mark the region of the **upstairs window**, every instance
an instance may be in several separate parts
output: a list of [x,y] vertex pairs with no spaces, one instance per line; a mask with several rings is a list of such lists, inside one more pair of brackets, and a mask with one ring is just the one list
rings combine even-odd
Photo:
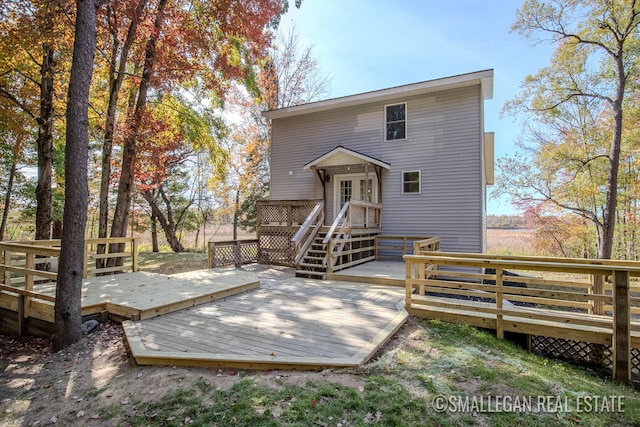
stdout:
[[406,103],[389,105],[385,106],[385,141],[402,140],[406,139]]
[[420,194],[421,192],[420,186],[421,180],[421,173],[418,169],[418,171],[402,171],[402,194]]

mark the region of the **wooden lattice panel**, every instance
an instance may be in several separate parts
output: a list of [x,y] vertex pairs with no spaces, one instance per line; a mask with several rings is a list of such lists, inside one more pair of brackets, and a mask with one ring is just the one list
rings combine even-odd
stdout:
[[260,231],[258,241],[258,263],[290,266],[294,266],[294,259],[295,255],[293,245],[291,241],[296,232],[296,228],[274,227],[269,227],[268,230]]
[[311,212],[315,206],[315,204],[309,204],[305,205],[292,206],[292,212],[291,217],[292,224],[296,224],[300,225],[304,223],[304,222]]
[[[590,364],[612,369],[613,365],[613,352],[611,347],[607,346],[579,341],[540,336],[531,336],[531,349],[547,356],[569,361],[573,363]],[[640,349],[633,348],[631,351],[631,358],[632,372],[637,374],[640,373]]]
[[231,244],[227,245],[214,245],[211,255],[211,267],[220,267],[230,265],[238,265],[256,262],[258,255],[258,244],[256,240],[251,242],[242,242],[238,245]]
[[282,224],[286,224],[288,221],[288,210],[286,206],[270,205],[266,205],[261,207],[260,217],[262,223],[269,224],[275,223]]
[[631,351],[631,368],[632,374],[639,375],[640,373],[640,349],[636,348],[632,348]]

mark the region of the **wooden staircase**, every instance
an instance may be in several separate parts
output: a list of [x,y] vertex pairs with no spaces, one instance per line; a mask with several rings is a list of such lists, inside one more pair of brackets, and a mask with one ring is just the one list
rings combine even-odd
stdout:
[[304,277],[320,279],[324,279],[326,274],[327,258],[327,245],[323,241],[327,234],[328,227],[323,227],[326,231],[319,231],[314,238],[306,253],[302,257],[301,261],[296,266],[296,277]]
[[[325,279],[328,265],[330,272],[341,256],[345,247],[345,241],[349,239],[354,229],[368,235],[379,234],[380,226],[380,205],[356,200],[351,200],[344,204],[341,210],[330,227],[323,226],[324,216],[324,203],[320,201],[309,215],[292,240],[295,253],[296,276],[320,279]],[[333,241],[338,242],[333,246]],[[328,258],[330,253],[332,259]]]

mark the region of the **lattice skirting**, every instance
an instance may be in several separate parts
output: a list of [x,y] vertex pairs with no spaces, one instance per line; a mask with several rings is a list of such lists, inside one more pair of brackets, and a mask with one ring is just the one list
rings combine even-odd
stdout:
[[273,230],[261,231],[258,234],[258,263],[268,264],[290,266],[294,266],[295,250],[291,242],[297,229],[280,227],[273,227]]
[[[613,365],[613,354],[612,347],[572,340],[532,335],[530,344],[531,350],[546,356],[568,361],[572,363],[592,365],[612,369]],[[640,349],[634,348],[631,351],[631,367],[632,375],[640,375]]]
[[218,267],[230,265],[238,265],[256,262],[258,255],[258,245],[256,240],[250,243],[241,243],[238,245],[215,245],[211,254],[211,267]]

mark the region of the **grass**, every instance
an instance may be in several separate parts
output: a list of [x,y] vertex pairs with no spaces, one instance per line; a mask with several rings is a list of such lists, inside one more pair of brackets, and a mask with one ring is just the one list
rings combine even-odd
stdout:
[[[178,426],[186,424],[196,426],[364,426],[369,425],[392,426],[560,426],[611,426],[640,425],[640,392],[617,384],[583,369],[532,354],[486,332],[471,327],[413,319],[395,345],[378,354],[375,360],[356,370],[334,371],[339,375],[355,376],[363,386],[357,387],[324,380],[322,374],[312,374],[304,386],[287,384],[285,380],[271,382],[264,380],[267,373],[246,371],[237,373],[242,377],[230,389],[220,390],[207,376],[173,389],[152,402],[137,402],[135,413],[123,414],[114,418],[121,425],[148,426]],[[531,399],[534,411],[453,411],[460,408],[451,403],[446,411],[439,411],[438,396],[443,396],[449,401],[499,399],[506,395],[513,399]],[[623,396],[622,412],[578,412],[576,405],[584,396]],[[536,412],[539,397],[549,400],[548,412]]]
[[192,251],[177,253],[167,251],[157,252],[139,252],[138,265],[140,270],[153,273],[168,274],[173,274],[207,268],[207,254],[203,252]]

